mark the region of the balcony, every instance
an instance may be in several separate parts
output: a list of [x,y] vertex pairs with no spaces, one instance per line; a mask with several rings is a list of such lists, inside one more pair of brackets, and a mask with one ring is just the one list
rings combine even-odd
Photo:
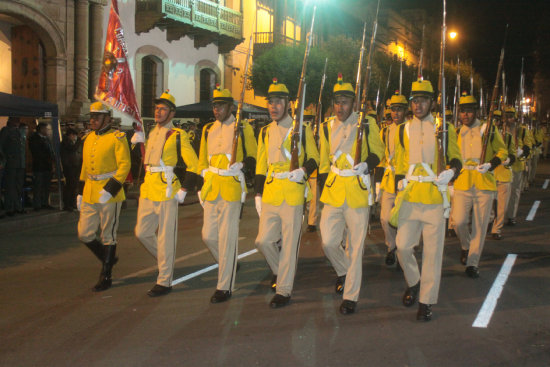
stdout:
[[167,41],[177,40],[184,36],[192,37],[196,48],[204,47],[213,42],[218,43],[219,53],[226,53],[232,50],[243,41],[242,30],[243,18],[241,13],[232,9],[222,6],[215,2],[207,0],[137,0],[135,17],[136,33],[147,32],[156,27],[167,31]]
[[[262,53],[272,48],[276,45],[297,46],[303,43],[301,41],[287,36],[281,33],[267,32],[254,32],[254,52],[253,54],[255,58],[259,57]],[[312,46],[316,46],[318,40],[316,34],[313,34]]]

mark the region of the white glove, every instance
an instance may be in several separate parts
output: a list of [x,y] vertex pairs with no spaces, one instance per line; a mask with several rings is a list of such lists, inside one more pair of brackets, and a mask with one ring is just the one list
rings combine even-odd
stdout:
[[243,167],[243,163],[241,162],[236,162],[229,166],[228,171],[232,172],[231,173],[230,175],[232,176],[236,176],[240,174]]
[[83,197],[82,195],[77,195],[76,202],[78,212],[79,210],[80,212],[81,208]]
[[510,159],[509,157],[503,162],[501,163],[505,166],[508,166],[510,163]]
[[407,179],[404,178],[399,181],[398,182],[397,187],[399,191],[401,191],[405,189],[408,183]]
[[523,154],[523,149],[519,148],[517,148],[517,156],[518,158],[522,156]]
[[259,216],[260,216],[262,207],[262,197],[258,195],[259,196],[255,196],[255,205],[258,215]]
[[439,175],[434,181],[435,184],[439,186],[445,186],[450,182],[454,175],[454,171],[452,169],[448,169],[443,171],[439,174]]
[[143,132],[144,131],[135,131],[131,139],[131,142],[132,144],[145,143],[145,136]]
[[200,205],[204,208],[204,202],[201,197],[201,191],[198,191],[197,194],[199,201]]
[[110,200],[112,197],[112,195],[108,192],[103,189],[99,192],[100,194],[99,203],[103,204]]
[[356,175],[360,175],[364,174],[367,170],[368,168],[368,164],[365,162],[360,162],[360,163],[354,166],[352,170],[353,170]]
[[305,174],[305,172],[301,167],[290,172],[288,178],[290,181],[298,183],[303,181]]
[[477,166],[476,165],[476,170],[481,173],[483,174],[488,172],[491,167],[491,164],[489,163],[484,163]]
[[181,189],[175,194],[175,198],[179,204],[183,204],[186,196],[187,192]]

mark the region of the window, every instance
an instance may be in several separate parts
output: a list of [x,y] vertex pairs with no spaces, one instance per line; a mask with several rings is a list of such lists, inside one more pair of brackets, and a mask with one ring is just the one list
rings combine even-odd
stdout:
[[200,71],[200,101],[206,101],[211,99],[213,92],[215,88],[216,80],[216,75],[212,69],[208,68],[205,68]]
[[141,95],[142,117],[154,117],[154,100],[162,93],[163,89],[162,82],[163,84],[163,64],[161,60],[154,56],[150,55],[142,58],[142,84]]

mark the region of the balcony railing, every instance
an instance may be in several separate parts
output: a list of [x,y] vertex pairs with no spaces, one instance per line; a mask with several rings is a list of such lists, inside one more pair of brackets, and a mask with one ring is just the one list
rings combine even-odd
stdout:
[[[219,34],[237,39],[242,39],[242,30],[243,18],[241,13],[208,0],[137,0],[136,5],[136,16],[139,12],[143,12],[162,15],[162,19],[168,19]],[[146,31],[137,28],[140,26],[136,21],[136,31]]]
[[[276,34],[272,32],[254,32],[254,44],[272,44],[277,43],[275,44],[297,45],[301,44],[301,41],[292,38],[282,34]],[[316,44],[316,36],[314,33],[313,41],[312,39],[313,44]]]

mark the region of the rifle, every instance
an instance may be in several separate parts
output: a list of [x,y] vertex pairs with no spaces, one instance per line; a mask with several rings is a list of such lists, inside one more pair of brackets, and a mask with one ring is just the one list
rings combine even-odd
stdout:
[[[380,3],[380,0],[378,0],[376,15],[373,25],[373,31],[371,37],[367,62],[367,68],[364,82],[363,86],[361,102],[359,112],[359,116],[357,126],[356,143],[356,147],[354,161],[354,166],[361,162],[362,145],[363,135],[364,130],[363,121],[367,112],[367,104],[368,90],[370,78],[370,74],[372,59],[374,51],[374,44],[376,36],[377,30],[378,15]],[[358,74],[362,71],[359,69]]]
[[299,168],[299,155],[301,140],[301,136],[303,124],[303,110],[305,99],[305,76],[307,68],[307,63],[312,43],[316,6],[314,6],[309,35],[306,46],[298,88],[296,107],[294,115],[292,132],[291,133],[291,148],[290,171],[292,171]]
[[400,62],[400,66],[399,83],[399,93],[403,94],[402,90],[403,72],[403,60],[401,57]]
[[240,132],[242,128],[242,113],[247,81],[249,67],[249,63],[253,44],[253,38],[251,34],[249,44],[249,48],[247,53],[244,72],[243,77],[243,82],[240,99],[238,103],[234,127],[234,131],[232,145],[231,156],[230,160],[229,165],[230,166],[236,162],[237,153],[238,149],[238,143]]
[[470,61],[470,95],[474,96],[473,95],[474,91],[474,81],[473,64],[471,59]]
[[446,40],[446,0],[443,0],[443,18],[441,34],[440,57],[439,93],[439,100],[441,115],[441,123],[436,134],[436,138],[438,145],[438,155],[437,176],[446,169],[446,164],[447,148],[446,144],[448,132],[445,113],[446,109],[446,99],[444,67]]
[[314,137],[317,144],[319,143],[319,134],[320,124],[322,121],[322,96],[325,82],[326,78],[326,72],[328,60],[326,57],[325,62],[323,74],[321,81],[319,96],[316,111],[314,126]]
[[455,129],[458,125],[459,102],[459,101],[461,93],[461,85],[460,64],[460,60],[458,55],[457,57],[457,66],[456,83],[454,105],[454,110],[453,123],[455,127]]
[[[423,64],[423,56],[424,50],[423,48],[424,44],[424,40],[425,24],[423,24],[422,32],[421,47],[419,59],[418,69],[417,73],[418,75],[418,79],[423,79],[423,74],[422,70]],[[401,92],[401,85],[400,87],[400,94]]]
[[362,76],[361,72],[363,61],[365,49],[365,45],[366,31],[367,24],[368,23],[364,22],[364,26],[361,46],[359,59],[356,79],[355,92],[356,99],[354,109],[356,111],[358,111],[360,107],[359,102],[359,96],[361,92],[361,76]]
[[493,114],[496,107],[497,102],[499,81],[500,79],[503,65],[505,50],[506,41],[508,32],[509,24],[506,25],[504,40],[503,45],[501,49],[500,58],[497,70],[495,81],[491,98],[491,102],[488,116],[486,132],[483,137],[482,144],[482,148],[481,152],[480,163],[484,163],[486,155],[487,148],[490,141],[490,134],[493,122]]

